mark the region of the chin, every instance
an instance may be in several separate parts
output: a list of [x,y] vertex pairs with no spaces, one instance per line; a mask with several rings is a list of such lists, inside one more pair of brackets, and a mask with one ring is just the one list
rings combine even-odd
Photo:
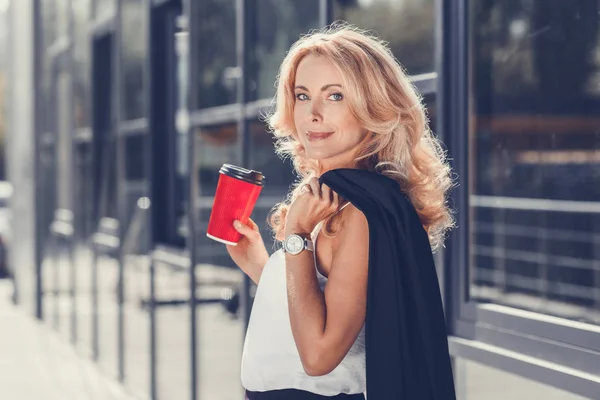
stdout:
[[306,154],[307,158],[317,161],[325,161],[329,159],[333,156],[332,154],[328,154],[321,151],[307,151]]

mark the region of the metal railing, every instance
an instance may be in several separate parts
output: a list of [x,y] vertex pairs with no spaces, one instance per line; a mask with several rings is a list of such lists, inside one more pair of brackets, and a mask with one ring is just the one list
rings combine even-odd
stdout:
[[[563,304],[583,310],[600,309],[600,202],[588,202],[485,196],[471,196],[472,215],[471,242],[471,286],[482,300],[507,301],[509,292],[528,295],[509,305],[550,313],[556,313],[558,308],[549,305]],[[572,313],[563,310],[558,312],[563,316],[581,318],[582,312]],[[593,320],[599,316],[590,316]]]

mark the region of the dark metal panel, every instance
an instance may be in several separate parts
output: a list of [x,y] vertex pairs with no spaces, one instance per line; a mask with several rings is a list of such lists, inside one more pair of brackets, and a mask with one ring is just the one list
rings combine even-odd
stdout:
[[[34,94],[33,99],[34,103],[33,108],[33,133],[34,147],[33,152],[36,156],[33,161],[34,165],[34,179],[33,186],[36,193],[34,203],[35,244],[34,245],[35,253],[34,257],[35,263],[35,314],[38,319],[44,320],[43,307],[43,282],[42,269],[45,233],[44,220],[40,214],[44,208],[45,196],[38,192],[42,186],[42,182],[40,182],[41,161],[39,155],[43,130],[43,121],[44,117],[43,108],[43,100],[44,96],[40,95],[43,91],[43,85],[42,78],[44,74],[42,15],[40,0],[33,0],[33,36],[34,40],[33,47],[33,88]],[[22,301],[19,298],[19,285],[15,285],[15,292],[13,300],[18,303]]]
[[321,0],[319,6],[320,4],[319,17],[319,24],[321,27],[325,27],[333,22],[333,0]]
[[[244,116],[246,103],[249,98],[250,93],[248,76],[254,75],[251,69],[251,64],[249,60],[249,48],[252,46],[255,39],[249,32],[255,32],[253,25],[255,21],[252,10],[255,6],[254,1],[248,2],[241,0],[237,0],[236,4],[237,10],[237,63],[243,72],[241,77],[238,81],[238,98],[237,98],[239,110],[238,119],[238,132],[241,139],[239,144],[241,147],[241,163],[243,167],[252,168],[252,146],[250,132],[249,122]],[[243,320],[245,331],[249,322],[251,311],[251,299],[250,294],[251,282],[249,276],[244,273],[241,297],[241,305]]]
[[449,337],[449,346],[452,356],[465,358],[502,370],[564,390],[592,399],[600,399],[600,378],[571,368],[566,368],[559,364],[545,361],[534,357],[524,355],[518,352],[479,342],[455,337]]
[[[157,119],[160,114],[154,110],[155,102],[159,95],[160,89],[160,80],[155,80],[159,75],[160,68],[159,63],[161,56],[164,23],[159,14],[161,11],[150,6],[148,10],[149,14],[148,45],[148,62],[146,66],[148,78],[145,83],[149,99],[146,103],[149,127],[148,148],[148,154],[154,154],[154,136],[160,123]],[[152,400],[157,399],[157,319],[155,303],[156,299],[156,266],[154,258],[150,256],[149,263],[149,327],[149,353],[150,357],[149,364],[149,395]],[[149,174],[148,189],[151,201],[154,201],[155,182],[154,161],[152,156],[146,157]],[[154,247],[155,241],[155,228],[154,209],[148,214],[149,239],[151,252]]]
[[[195,165],[196,153],[195,136],[192,126],[188,124],[188,177],[188,232],[186,244],[190,262],[189,274],[190,308],[190,355],[190,388],[191,400],[196,400],[198,396],[199,357],[198,350],[198,328],[196,288],[197,281],[196,268],[198,261],[197,240],[199,216],[199,208],[196,203],[200,196],[200,186]],[[184,0],[182,4],[184,17],[187,22],[187,40],[186,53],[188,67],[192,65],[192,61],[195,57],[194,48],[190,38],[196,38],[196,22],[193,17],[196,13],[195,7],[199,7],[199,2],[191,0]],[[190,67],[186,69],[188,82],[192,82],[198,71],[193,72],[194,68]],[[186,94],[186,106],[188,115],[193,106],[189,90]]]
[[[113,74],[111,100],[112,110],[111,133],[117,134],[117,128],[122,118],[121,88],[123,84],[122,69],[123,58],[122,53],[122,2],[117,0],[116,11],[114,18],[114,33],[115,39],[113,49]],[[117,355],[118,363],[117,368],[118,380],[123,383],[125,379],[125,319],[124,310],[125,264],[123,246],[119,246],[117,253],[118,265],[117,302],[118,306],[117,317]],[[125,141],[123,137],[116,137],[117,149],[116,167],[117,207],[117,217],[120,222],[118,234],[120,243],[123,243],[126,229],[127,213],[127,198],[125,188]]]
[[450,204],[456,211],[456,228],[449,234],[445,256],[445,263],[452,272],[448,274],[446,289],[450,306],[447,311],[451,328],[459,318],[474,319],[473,307],[466,307],[469,257],[468,256],[469,223],[468,192],[469,187],[468,164],[468,127],[467,123],[468,109],[467,28],[468,17],[467,12],[467,0],[455,0],[441,1],[437,8],[442,13],[438,37],[442,42],[438,62],[440,76],[438,102],[439,114],[438,129],[442,129],[452,168],[459,178],[460,184],[452,191]]
[[[65,234],[65,240],[68,246],[70,278],[71,312],[71,340],[72,344],[76,345],[78,340],[78,311],[77,298],[78,300],[77,286],[78,278],[75,253],[76,249],[75,222],[75,214],[77,209],[81,206],[77,200],[76,195],[80,182],[76,179],[72,179],[73,184],[70,188],[71,210],[65,210],[66,220],[63,222],[70,225],[70,235]],[[77,167],[76,157],[75,134],[73,113],[74,107],[74,96],[73,98],[74,87],[73,83],[75,74],[74,53],[75,34],[73,13],[70,6],[66,8],[68,15],[68,33],[69,49],[66,54],[66,69],[71,79],[70,83],[71,87],[69,92],[67,110],[68,108],[68,124],[71,153],[70,167],[71,171],[75,171]],[[76,177],[73,173],[72,178]],[[67,220],[70,216],[70,221]]]
[[[436,0],[435,4],[434,51],[434,70],[436,77],[433,90],[436,96],[436,109],[438,110],[435,125],[431,127],[441,141],[445,141],[447,132],[446,131],[444,109],[446,101],[443,84],[445,76],[444,69],[445,64],[443,58],[445,53],[444,40],[444,30],[447,25],[444,18],[445,14],[444,4],[443,0]],[[443,247],[436,252],[435,259],[440,290],[446,319],[446,324],[449,328],[452,314],[451,309],[451,301],[450,296],[452,292],[449,287],[451,270],[450,265],[446,262],[445,251]]]

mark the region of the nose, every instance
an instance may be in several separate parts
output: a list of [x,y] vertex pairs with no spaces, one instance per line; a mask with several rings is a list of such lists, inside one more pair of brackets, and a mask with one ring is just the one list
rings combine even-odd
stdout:
[[314,123],[319,122],[321,122],[323,118],[322,115],[321,105],[319,101],[312,101],[309,106],[308,109],[307,117]]

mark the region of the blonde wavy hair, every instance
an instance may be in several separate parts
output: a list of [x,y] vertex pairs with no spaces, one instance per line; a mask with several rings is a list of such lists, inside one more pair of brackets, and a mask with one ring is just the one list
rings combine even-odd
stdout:
[[[281,65],[277,81],[277,90],[272,114],[267,116],[267,123],[276,140],[275,151],[282,159],[291,158],[295,171],[299,178],[284,201],[274,206],[268,221],[276,240],[283,240],[286,216],[290,206],[299,194],[303,184],[323,173],[318,161],[306,157],[303,147],[299,141],[294,121],[294,91],[296,70],[301,60],[308,55],[326,56],[341,72],[343,85],[351,112],[371,135],[357,152],[356,168],[371,170],[396,180],[412,202],[427,233],[433,250],[442,244],[446,233],[454,224],[452,212],[447,203],[447,193],[453,186],[451,170],[440,142],[430,131],[422,99],[384,41],[353,26],[338,23],[303,36],[291,47]],[[327,236],[334,236],[339,228],[341,213],[337,213],[326,221],[323,232]]]

